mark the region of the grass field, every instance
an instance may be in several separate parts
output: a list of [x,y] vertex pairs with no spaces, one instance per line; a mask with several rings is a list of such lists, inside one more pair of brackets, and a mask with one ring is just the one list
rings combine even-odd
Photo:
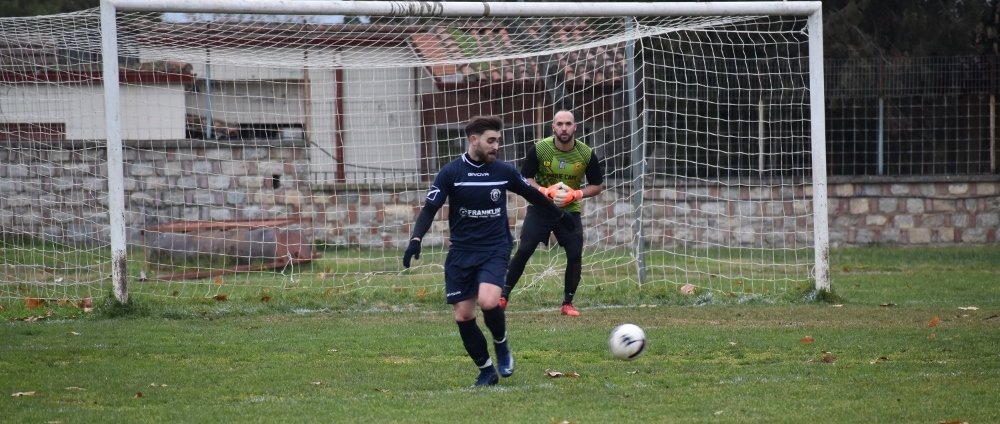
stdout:
[[[576,320],[559,316],[549,295],[516,296],[508,312],[508,326],[518,363],[515,375],[490,388],[470,388],[476,372],[461,347],[448,305],[433,297],[353,297],[347,304],[279,295],[266,302],[236,299],[228,302],[138,297],[128,306],[98,303],[92,313],[56,304],[30,310],[7,303],[0,312],[0,416],[4,422],[460,422],[575,423],[886,422],[893,423],[1000,423],[1000,260],[1000,247],[835,249],[832,255],[834,295],[827,301],[681,303],[675,297],[639,296],[640,303],[615,305],[621,294],[590,289],[577,295],[584,315]],[[633,322],[645,328],[651,344],[645,354],[631,363],[612,359],[606,348],[607,331],[620,322]]]

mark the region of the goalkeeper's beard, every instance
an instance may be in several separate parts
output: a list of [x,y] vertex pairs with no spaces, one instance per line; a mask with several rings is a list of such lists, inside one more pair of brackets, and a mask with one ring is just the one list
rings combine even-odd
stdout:
[[556,138],[559,143],[565,147],[571,147],[574,140],[572,133],[568,134],[561,134],[557,133]]

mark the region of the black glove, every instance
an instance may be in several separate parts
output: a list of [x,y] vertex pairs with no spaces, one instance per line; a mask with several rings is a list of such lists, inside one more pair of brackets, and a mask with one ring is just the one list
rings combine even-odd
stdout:
[[558,222],[560,226],[568,232],[572,233],[579,230],[576,220],[570,213],[564,211],[560,214]]
[[411,257],[415,259],[419,259],[421,251],[421,241],[417,239],[411,239],[408,246],[405,251],[403,258],[403,264],[405,268],[409,268],[411,264]]

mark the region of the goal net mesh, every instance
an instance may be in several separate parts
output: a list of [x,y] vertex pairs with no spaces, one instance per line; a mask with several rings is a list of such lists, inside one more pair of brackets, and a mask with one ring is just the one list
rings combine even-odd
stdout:
[[[118,12],[117,21],[121,129],[123,141],[128,290],[132,295],[266,299],[278,293],[299,292],[330,296],[381,293],[402,297],[439,296],[448,241],[447,216],[443,209],[424,241],[424,253],[409,271],[402,268],[401,255],[429,184],[441,166],[466,151],[463,124],[475,115],[498,115],[505,121],[501,157],[519,168],[532,142],[551,134],[551,116],[562,108],[575,113],[578,139],[593,147],[605,171],[604,193],[582,201],[586,243],[580,300],[597,291],[620,294],[616,302],[637,302],[629,293],[675,293],[682,289],[741,297],[780,295],[813,286],[813,240],[807,19],[787,16],[727,16],[462,18],[377,16],[308,16]],[[107,296],[111,285],[106,137],[99,10],[95,9],[53,16],[0,19],[0,177],[0,299],[66,300]],[[518,286],[518,296],[561,299],[565,255],[551,242],[534,254]],[[511,231],[517,238],[527,202],[510,196]]]

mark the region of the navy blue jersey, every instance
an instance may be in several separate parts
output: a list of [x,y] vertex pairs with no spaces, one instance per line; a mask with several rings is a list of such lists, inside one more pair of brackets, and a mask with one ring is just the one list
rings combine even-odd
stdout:
[[489,163],[478,163],[471,160],[466,153],[443,167],[437,175],[426,197],[426,202],[439,209],[448,199],[450,237],[452,248],[466,250],[477,250],[492,249],[510,251],[513,245],[513,240],[509,228],[507,208],[507,191],[523,194],[534,190],[512,165],[499,160]]

